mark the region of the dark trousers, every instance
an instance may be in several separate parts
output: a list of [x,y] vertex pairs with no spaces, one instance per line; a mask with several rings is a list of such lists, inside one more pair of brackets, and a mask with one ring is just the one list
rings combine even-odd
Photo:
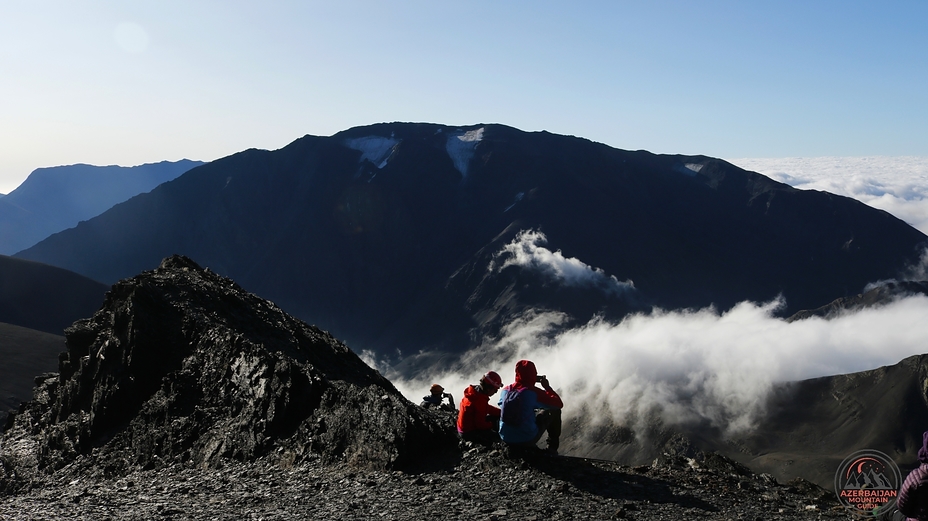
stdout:
[[535,438],[531,443],[535,445],[546,431],[548,435],[546,445],[549,450],[557,450],[559,446],[559,440],[561,433],[562,422],[561,421],[561,409],[543,409],[536,411],[535,419],[538,432]]
[[464,433],[459,433],[461,438],[466,441],[478,443],[485,445],[491,445],[496,442],[502,441],[497,432],[490,430],[475,430]]

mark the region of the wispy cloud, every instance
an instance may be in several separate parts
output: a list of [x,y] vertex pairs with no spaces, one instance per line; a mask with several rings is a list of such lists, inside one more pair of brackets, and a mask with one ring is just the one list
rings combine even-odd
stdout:
[[541,232],[533,230],[519,232],[514,240],[497,253],[489,267],[490,271],[500,271],[511,266],[538,271],[568,286],[584,286],[598,288],[605,292],[618,296],[635,289],[632,280],[620,281],[613,275],[608,275],[602,270],[588,265],[574,257],[565,257],[560,250],[552,251],[542,245],[547,244],[547,237]]

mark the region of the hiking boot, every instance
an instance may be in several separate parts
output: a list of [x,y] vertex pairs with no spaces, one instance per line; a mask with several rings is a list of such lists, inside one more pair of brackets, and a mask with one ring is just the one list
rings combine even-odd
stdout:
[[557,455],[559,446],[559,439],[553,439],[549,437],[547,440],[546,445],[545,453],[553,455]]

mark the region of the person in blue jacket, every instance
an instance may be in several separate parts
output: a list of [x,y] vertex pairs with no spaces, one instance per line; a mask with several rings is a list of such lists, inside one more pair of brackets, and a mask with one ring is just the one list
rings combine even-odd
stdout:
[[[551,388],[545,375],[538,376],[534,363],[528,360],[520,360],[515,367],[515,382],[502,389],[499,403],[501,408],[500,437],[506,444],[535,446],[545,432],[547,432],[546,452],[557,454],[561,430],[561,410],[564,404],[558,394]],[[537,387],[535,383],[540,383],[542,388]]]

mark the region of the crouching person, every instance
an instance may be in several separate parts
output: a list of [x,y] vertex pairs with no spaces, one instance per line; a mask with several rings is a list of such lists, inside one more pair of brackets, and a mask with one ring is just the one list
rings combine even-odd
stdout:
[[[430,387],[430,394],[424,397],[423,398],[420,406],[426,408],[437,408],[446,411],[455,411],[453,397],[450,393],[444,393],[444,388],[440,385],[436,383]],[[447,398],[447,403],[442,402]]]
[[[543,434],[547,432],[546,452],[557,454],[561,429],[561,411],[563,403],[560,397],[550,386],[546,377],[538,375],[534,363],[528,360],[520,360],[515,367],[515,383],[508,385],[502,390],[499,401],[501,408],[500,438],[508,444],[515,445],[536,446]],[[540,383],[543,388],[537,388],[536,383]]]
[[458,433],[463,440],[489,445],[501,439],[498,434],[500,413],[500,409],[489,404],[489,398],[497,392],[502,386],[502,379],[495,371],[490,371],[482,377],[477,385],[471,385],[466,388],[460,404],[457,425]]

